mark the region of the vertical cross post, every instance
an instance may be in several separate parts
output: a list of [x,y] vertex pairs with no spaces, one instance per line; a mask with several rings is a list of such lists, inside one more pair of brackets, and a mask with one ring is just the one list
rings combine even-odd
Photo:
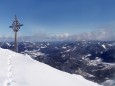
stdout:
[[12,24],[13,25],[9,27],[12,28],[15,34],[14,44],[15,50],[14,48],[15,52],[18,52],[18,45],[17,34],[21,26],[23,26],[23,24],[20,24],[18,20],[16,15],[15,14],[15,19]]

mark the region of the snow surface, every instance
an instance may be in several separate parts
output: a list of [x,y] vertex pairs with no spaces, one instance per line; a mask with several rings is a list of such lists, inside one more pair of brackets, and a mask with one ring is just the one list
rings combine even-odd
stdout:
[[103,45],[101,45],[105,50],[106,48],[106,47],[103,43]]
[[82,77],[83,76],[71,74],[64,72],[60,71],[49,66],[43,63],[37,62],[39,61],[34,60],[29,56],[28,55],[24,55],[12,52],[13,51],[2,49],[0,47],[0,86],[101,86],[93,82],[87,80]]

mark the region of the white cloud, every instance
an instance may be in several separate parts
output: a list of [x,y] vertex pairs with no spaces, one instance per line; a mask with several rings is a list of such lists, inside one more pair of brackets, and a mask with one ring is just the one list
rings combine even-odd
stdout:
[[64,39],[69,37],[69,34],[68,33],[64,33],[62,34],[58,34],[54,36],[56,39]]
[[115,31],[113,29],[109,30],[108,29],[104,29],[102,30],[96,31],[85,33],[84,33],[77,35],[73,35],[68,38],[70,39],[73,40],[71,39],[80,40],[98,40],[105,41],[110,40],[108,41],[115,40]]

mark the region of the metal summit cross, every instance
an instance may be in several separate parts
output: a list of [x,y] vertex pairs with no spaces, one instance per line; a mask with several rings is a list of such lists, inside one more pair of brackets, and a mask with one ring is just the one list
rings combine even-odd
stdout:
[[8,28],[12,28],[15,33],[14,45],[15,47],[15,52],[18,52],[18,48],[17,37],[17,33],[19,30],[22,25],[23,27],[23,24],[20,24],[18,20],[16,15],[15,14],[15,19],[12,24],[13,25]]

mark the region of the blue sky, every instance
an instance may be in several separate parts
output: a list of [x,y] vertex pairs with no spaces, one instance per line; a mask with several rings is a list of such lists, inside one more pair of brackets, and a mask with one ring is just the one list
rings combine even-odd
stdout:
[[107,27],[108,29],[112,27],[114,28],[115,20],[115,0],[0,0],[0,33],[1,35],[5,35],[12,36],[13,34],[12,30],[9,27],[12,23],[14,15],[16,14],[17,15],[20,22],[24,24],[24,25],[20,30],[20,32],[24,35],[31,35],[39,33],[45,33],[50,35],[55,34],[67,33],[72,34],[79,34],[81,33],[95,31],[100,29],[104,27],[105,28]]

